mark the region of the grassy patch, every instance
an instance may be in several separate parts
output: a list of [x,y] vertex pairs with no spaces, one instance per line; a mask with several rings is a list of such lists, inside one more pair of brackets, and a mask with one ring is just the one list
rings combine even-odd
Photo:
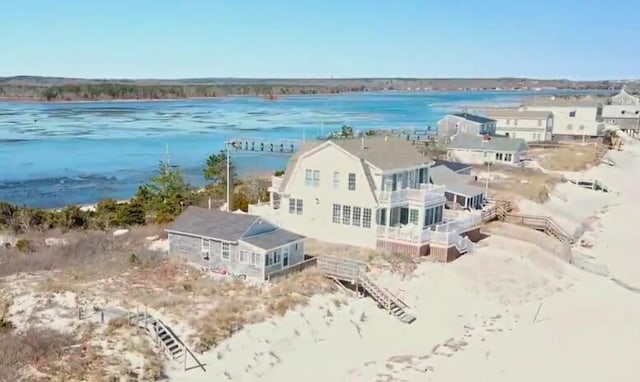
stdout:
[[539,163],[545,169],[553,171],[582,171],[597,163],[598,146],[594,144],[567,144],[559,147],[540,149],[531,149],[528,154]]

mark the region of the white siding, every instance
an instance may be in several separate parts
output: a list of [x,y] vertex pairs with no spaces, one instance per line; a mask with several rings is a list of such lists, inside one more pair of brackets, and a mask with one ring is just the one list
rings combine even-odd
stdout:
[[[285,190],[280,212],[283,227],[311,238],[367,247],[375,247],[376,235],[375,219],[376,203],[359,159],[348,154],[332,144],[324,144],[318,149],[303,155],[298,160],[294,172],[291,176]],[[357,227],[346,224],[332,222],[334,204],[371,209],[371,228]],[[303,199],[303,215],[289,214],[289,199]],[[305,179],[306,169],[320,171],[320,180],[318,186],[308,185]],[[355,190],[349,190],[349,174],[355,174]],[[338,188],[334,188],[334,171],[339,172]],[[378,176],[374,176],[374,184],[380,184],[382,179]]]
[[[603,134],[604,123],[596,121],[597,111],[597,107],[573,106],[530,106],[526,109],[537,111],[549,111],[554,115],[553,130],[553,135],[593,136],[599,136]],[[571,116],[572,111],[576,114]]]
[[503,117],[497,118],[497,126],[496,133],[500,135],[505,135],[508,133],[509,137],[523,139],[528,142],[533,141],[544,141],[551,137],[553,122],[553,118],[543,119],[522,118],[514,116],[514,117],[507,118]]
[[524,153],[508,152],[500,152],[500,153],[504,159],[506,154],[511,154],[511,161],[501,160],[496,160],[496,151],[463,150],[458,149],[448,149],[447,153],[450,159],[464,163],[475,164],[483,164],[487,162],[514,165],[519,163],[524,155]]

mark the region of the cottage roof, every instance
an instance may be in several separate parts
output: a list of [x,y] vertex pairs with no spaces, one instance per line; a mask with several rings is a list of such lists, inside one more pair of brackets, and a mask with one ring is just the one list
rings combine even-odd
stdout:
[[435,184],[444,185],[446,191],[456,194],[468,197],[472,197],[481,194],[485,191],[480,187],[470,184],[475,180],[470,175],[458,174],[447,167],[442,165],[431,168],[430,173],[431,182]]
[[262,249],[267,250],[288,244],[304,238],[304,236],[282,229],[278,229],[276,230],[252,236],[243,238],[242,241]]
[[397,137],[374,136],[370,137],[332,140],[331,142],[353,155],[363,159],[372,165],[384,171],[389,170],[400,169],[419,166],[432,163],[433,161],[422,154],[418,150],[411,142]]
[[489,151],[518,152],[527,150],[527,145],[525,140],[518,138],[511,138],[491,136],[488,140],[484,141],[482,136],[478,135],[463,133],[459,133],[452,138],[448,146],[451,149],[461,149],[472,150]]
[[534,119],[547,119],[552,113],[548,111],[535,111],[518,108],[498,108],[494,109],[488,109],[484,112],[490,117],[495,118],[509,118]]
[[482,124],[487,123],[496,122],[493,119],[473,114],[465,113],[455,113],[454,116],[465,119],[469,121]]
[[434,168],[438,166],[443,166],[455,172],[461,171],[461,170],[470,168],[472,166],[468,164],[458,162],[448,161],[436,159],[435,162]]
[[238,214],[202,208],[193,206],[189,206],[176,220],[167,231],[194,235],[234,242],[242,238],[243,234],[257,221],[262,219],[258,216],[246,214]]

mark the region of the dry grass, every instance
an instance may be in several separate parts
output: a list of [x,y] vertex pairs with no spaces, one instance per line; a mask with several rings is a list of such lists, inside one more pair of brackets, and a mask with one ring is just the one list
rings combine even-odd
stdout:
[[598,146],[594,144],[567,144],[556,148],[534,149],[529,150],[529,155],[539,163],[545,169],[553,171],[579,171],[584,170],[597,163]]
[[393,254],[385,251],[346,245],[325,242],[312,239],[307,239],[305,243],[305,249],[308,254],[312,256],[324,256],[328,255],[347,258],[362,261],[368,263],[372,268],[383,269],[402,274],[411,274],[417,265],[413,258],[409,255],[397,254]]
[[84,232],[68,234],[65,238],[69,244],[49,247],[42,245],[45,235],[41,234],[39,240],[34,239],[30,240],[33,250],[29,253],[23,253],[15,249],[8,250],[0,264],[0,277],[21,273],[28,273],[57,270],[72,271],[76,279],[83,278],[88,279],[105,278],[121,272],[133,266],[152,266],[160,260],[161,256],[147,249],[143,240],[133,237],[115,237],[105,232]]
[[505,176],[489,181],[489,187],[494,193],[495,199],[510,200],[521,197],[534,201],[542,203],[549,199],[549,188],[553,188],[556,184],[562,182],[562,177],[554,174],[547,174],[537,170],[528,168],[519,168],[508,166],[501,166],[497,165],[492,169],[492,173],[499,173]]
[[[7,332],[0,334],[0,381],[14,381],[25,380],[29,375],[29,368],[33,368],[38,374],[53,375],[52,371],[62,358],[70,355],[73,351],[70,347],[78,342],[72,335],[62,333],[49,329],[29,329],[25,334],[17,334]],[[47,381],[51,378],[42,378]]]

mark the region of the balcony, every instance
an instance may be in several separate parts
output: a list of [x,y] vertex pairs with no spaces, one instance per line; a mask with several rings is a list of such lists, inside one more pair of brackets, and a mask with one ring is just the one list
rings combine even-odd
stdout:
[[398,226],[394,227],[382,226],[377,226],[377,238],[385,240],[393,240],[407,242],[414,244],[421,244],[429,241],[431,237],[432,231],[428,229],[420,229],[419,227],[411,225],[404,226]]
[[281,176],[272,176],[271,179],[271,185],[268,190],[270,192],[280,192],[280,188],[282,184],[283,180],[283,177]]
[[390,205],[412,201],[414,202],[430,204],[430,203],[443,202],[445,201],[444,195],[445,187],[444,185],[425,184],[421,184],[419,189],[408,188],[392,191],[380,191],[378,195],[379,203],[390,204]]

